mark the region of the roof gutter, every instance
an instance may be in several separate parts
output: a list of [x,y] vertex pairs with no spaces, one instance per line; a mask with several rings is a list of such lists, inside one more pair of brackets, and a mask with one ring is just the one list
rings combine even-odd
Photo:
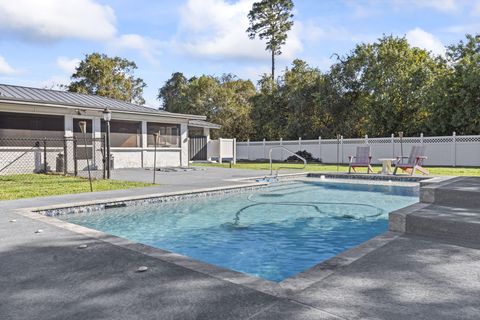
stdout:
[[[16,100],[0,99],[0,102],[22,105],[42,106],[49,107],[60,108],[73,109],[77,109],[81,108],[81,109],[93,111],[102,113],[102,110],[98,108],[87,107],[78,105],[79,106],[57,104],[45,103],[26,101]],[[134,114],[138,115],[139,114],[153,116],[166,117],[186,119],[206,120],[206,116],[196,115],[183,114],[177,113],[164,112],[164,114],[152,112],[153,113],[138,111],[111,110],[115,113]]]

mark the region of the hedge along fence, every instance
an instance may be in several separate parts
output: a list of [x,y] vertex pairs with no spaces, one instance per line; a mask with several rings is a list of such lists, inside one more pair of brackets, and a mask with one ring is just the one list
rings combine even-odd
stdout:
[[[401,144],[400,138],[393,135],[391,137],[373,138],[368,137],[351,139],[324,139],[320,137],[315,140],[297,140],[261,141],[255,141],[237,142],[237,159],[242,160],[263,160],[268,159],[269,150],[273,147],[283,146],[294,152],[306,150],[311,153],[314,158],[318,158],[322,163],[337,163],[337,150],[340,163],[348,163],[348,155],[355,155],[357,146],[371,145],[372,164],[380,164],[379,158],[395,158],[400,155],[403,148],[403,156],[408,156],[413,145],[426,145],[426,155],[428,159],[423,163],[428,166],[480,166],[480,135],[464,136],[457,136],[454,132],[452,136],[438,136],[426,137],[422,134],[418,137],[404,137]],[[272,160],[283,161],[288,158],[289,153],[276,148],[272,153]]]

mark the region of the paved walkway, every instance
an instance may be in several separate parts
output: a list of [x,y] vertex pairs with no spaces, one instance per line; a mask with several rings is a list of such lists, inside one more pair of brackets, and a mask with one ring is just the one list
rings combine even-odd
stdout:
[[[208,167],[202,170],[182,172],[157,172],[156,181],[159,185],[143,188],[136,188],[130,189],[77,194],[24,199],[0,202],[0,210],[19,208],[37,207],[67,203],[99,200],[123,197],[138,196],[155,194],[167,192],[180,192],[198,189],[220,187],[237,186],[253,182],[251,181],[237,181],[240,179],[255,177],[264,177],[270,171],[256,170],[230,169]],[[134,181],[151,183],[153,172],[150,170],[138,169],[118,169],[112,171],[112,179],[127,181]]]
[[[298,292],[293,292],[286,296],[275,296],[226,281],[122,247],[16,214],[12,209],[57,203],[114,197],[126,195],[125,190],[100,193],[0,202],[0,319],[276,319],[454,319],[479,319],[480,310],[480,244],[447,241],[410,235],[403,235],[350,264],[340,268],[330,275]],[[129,191],[128,194],[154,193],[198,187],[191,179],[183,186],[163,185]],[[149,266],[149,271],[142,273],[134,272],[141,265]],[[79,244],[88,244],[87,249],[77,249]],[[44,229],[43,233],[34,233],[39,229]],[[230,182],[216,181],[217,185]]]
[[[268,170],[258,170],[232,169],[212,167],[192,167],[187,171],[168,172],[156,171],[156,184],[167,185],[171,188],[184,188],[188,187],[193,188],[200,188],[239,184],[236,180],[254,177],[263,177],[270,174]],[[152,183],[153,179],[153,170],[139,169],[117,169],[112,172],[112,179],[128,181],[134,181]]]

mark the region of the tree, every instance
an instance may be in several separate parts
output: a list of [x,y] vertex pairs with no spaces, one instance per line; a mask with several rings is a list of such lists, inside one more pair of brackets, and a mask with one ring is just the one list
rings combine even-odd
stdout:
[[[226,138],[248,139],[253,132],[253,125],[250,117],[251,111],[251,98],[255,95],[256,91],[255,87],[251,81],[247,80],[241,80],[230,74],[226,74],[220,77],[204,75],[186,80],[181,73],[174,73],[172,76],[159,91],[158,99],[163,101],[164,107],[166,111],[190,114],[205,115],[209,121],[222,125],[219,135]],[[214,130],[213,137],[218,133]]]
[[105,54],[93,53],[85,55],[85,58],[76,69],[76,72],[71,76],[72,82],[67,87],[68,91],[73,92],[98,95],[142,105],[145,101],[142,96],[143,89],[147,86],[141,78],[135,78],[133,73],[137,67],[134,62],[118,57],[109,57]]
[[279,104],[281,107],[284,123],[281,124],[286,127],[287,135],[283,137],[289,139],[316,137],[322,134],[326,119],[323,106],[318,103],[317,96],[323,81],[324,75],[316,68],[312,68],[304,61],[298,59],[294,60],[290,69],[286,69],[281,79],[279,88],[278,88],[280,100]]
[[[350,106],[348,112],[356,118],[356,130],[350,133],[356,135],[386,136],[402,130],[407,135],[417,135],[425,124],[428,116],[427,109],[425,104],[433,83],[441,74],[443,63],[423,49],[410,47],[406,39],[389,36],[385,36],[372,44],[359,44],[347,57],[339,58],[339,62],[332,67],[331,74],[335,79],[342,100],[347,101],[346,106]],[[350,117],[346,113],[344,119]]]
[[249,13],[248,16],[250,23],[250,27],[246,30],[249,35],[250,39],[254,39],[257,35],[261,40],[266,39],[266,50],[270,50],[271,54],[271,77],[274,82],[275,80],[275,56],[281,54],[281,46],[285,44],[287,37],[287,33],[293,25],[293,16],[292,12],[294,5],[292,0],[262,0],[253,4],[252,9]]
[[459,134],[480,134],[480,36],[466,35],[466,41],[461,41],[457,44],[448,47],[446,56],[448,68],[445,68],[441,77],[435,82],[429,95],[429,121],[426,129],[428,133],[439,135],[450,134],[454,131]]
[[178,112],[176,111],[182,107],[176,105],[181,99],[182,96],[185,92],[188,85],[188,81],[186,77],[180,72],[176,72],[172,74],[170,79],[166,81],[165,85],[159,89],[157,99],[162,102],[162,109],[172,112]]
[[270,75],[264,74],[258,82],[259,91],[252,99],[253,106],[252,107],[251,116],[254,127],[254,134],[253,138],[260,140],[264,138],[268,140],[276,140],[289,136],[285,125],[286,123],[286,119],[284,115],[283,105],[279,91],[274,85]]

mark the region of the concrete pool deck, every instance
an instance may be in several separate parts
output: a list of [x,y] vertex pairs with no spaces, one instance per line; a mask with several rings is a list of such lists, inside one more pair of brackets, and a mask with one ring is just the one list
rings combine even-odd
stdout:
[[[389,240],[349,264],[330,267],[327,275],[312,280],[298,290],[286,290],[281,294],[267,293],[158,258],[111,243],[108,239],[92,237],[18,214],[15,209],[106,199],[126,196],[128,190],[135,195],[196,189],[202,186],[189,179],[183,186],[165,184],[148,188],[0,202],[0,319],[244,319],[477,319],[480,312],[480,243],[425,237],[413,234],[394,234]],[[243,182],[224,180],[235,179],[234,172],[229,172],[230,178],[208,182],[202,187],[238,185]],[[135,270],[142,265],[150,267],[147,272],[140,273]],[[86,249],[77,249],[80,244],[89,244]],[[242,169],[243,174],[252,176],[252,172]],[[460,181],[456,181],[455,188],[459,189]],[[41,228],[43,233],[34,233]],[[467,180],[475,185],[477,181]]]

